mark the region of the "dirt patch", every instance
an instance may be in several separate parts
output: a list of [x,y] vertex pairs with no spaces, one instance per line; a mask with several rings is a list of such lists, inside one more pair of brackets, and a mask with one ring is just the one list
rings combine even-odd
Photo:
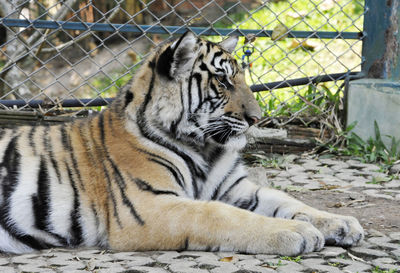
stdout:
[[334,213],[345,215],[350,215],[356,217],[360,222],[364,229],[374,229],[384,233],[396,232],[400,232],[400,201],[389,200],[381,198],[377,198],[366,196],[364,201],[358,202],[354,202],[354,198],[350,198],[350,194],[326,190],[317,190],[319,191],[295,192],[289,192],[290,195],[312,207]]

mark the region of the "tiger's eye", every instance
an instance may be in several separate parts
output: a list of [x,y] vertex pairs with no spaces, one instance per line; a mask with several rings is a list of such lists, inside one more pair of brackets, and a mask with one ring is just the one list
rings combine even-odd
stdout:
[[216,78],[219,84],[219,86],[229,90],[232,90],[233,89],[233,85],[228,81],[225,75],[217,75]]

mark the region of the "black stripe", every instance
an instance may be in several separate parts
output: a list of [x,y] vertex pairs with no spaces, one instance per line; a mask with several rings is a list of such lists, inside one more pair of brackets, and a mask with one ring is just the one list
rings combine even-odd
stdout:
[[276,207],[273,213],[272,217],[276,217],[276,215],[277,215],[280,208],[278,205],[277,209]]
[[199,73],[194,73],[193,76],[193,78],[195,78],[197,82],[197,94],[199,103],[201,103],[203,101],[202,88],[201,84],[202,80],[202,75]]
[[211,73],[211,72],[208,68],[206,64],[205,64],[203,61],[199,67],[200,69],[209,73]]
[[210,52],[212,44],[209,42],[206,43],[207,49],[207,54]]
[[209,85],[211,90],[215,93],[215,97],[219,98],[220,96],[218,89],[214,83],[212,82],[211,81]]
[[184,243],[183,247],[178,251],[184,251],[188,250],[189,246],[189,237],[186,237]]
[[176,182],[177,182],[180,187],[184,189],[184,184],[183,179],[181,174],[178,174],[174,168],[161,161],[154,158],[150,158],[149,160],[161,165],[167,169],[174,177]]
[[74,149],[71,140],[64,127],[61,127],[62,143],[63,141],[64,147],[69,153],[72,163],[72,167],[74,170],[75,175],[76,173],[77,179],[82,190],[85,191],[85,187],[83,183],[79,167],[77,161],[74,151]]
[[124,192],[120,189],[122,197],[123,203],[129,208],[131,213],[137,221],[139,224],[143,226],[145,223],[141,217],[137,212],[130,200],[127,197]]
[[[113,208],[114,213],[113,214],[119,226],[122,228],[122,223],[121,223],[117,207],[116,201],[112,188],[111,180],[108,172],[103,162],[103,168],[107,183],[107,187],[108,193],[110,197],[112,202]],[[107,219],[109,226],[109,216]]]
[[219,198],[219,200],[224,200],[231,190],[236,186],[244,179],[248,176],[242,176],[233,183],[231,185]]
[[218,182],[218,186],[215,188],[213,193],[211,197],[211,200],[215,200],[217,199],[222,186],[226,181],[229,176],[233,173],[241,161],[240,159],[237,159],[233,165],[227,173],[226,173],[219,184]]
[[235,201],[233,205],[246,210],[254,211],[258,204],[259,200],[257,195],[259,191],[259,189],[256,189],[258,190],[254,193],[254,197],[249,199],[244,199],[240,198],[236,201]]
[[144,225],[145,224],[143,220],[136,210],[129,198],[127,196],[125,192],[126,185],[124,180],[118,169],[113,163],[110,158],[110,162],[113,164],[114,176],[115,178],[116,176],[117,185],[119,186],[120,192],[122,198],[123,204],[129,208],[131,213],[140,225]]
[[78,181],[80,186],[83,191],[85,191],[85,187],[83,183],[80,171],[75,155],[74,150],[72,146],[72,144],[70,149],[71,150],[69,150],[72,161],[72,165],[74,169],[75,173],[77,176]]
[[[231,116],[229,116],[223,115],[225,116],[224,121],[228,122],[231,125],[238,125],[243,126],[243,122],[241,120]],[[236,120],[231,120],[230,118],[234,119]]]
[[50,135],[49,133],[46,133],[44,137],[44,145],[49,154],[50,161],[53,166],[54,170],[55,170],[56,174],[59,184],[62,184],[61,174],[59,168],[58,162],[55,159],[53,148],[51,144]]
[[48,171],[44,157],[45,156],[41,156],[40,160],[40,164],[39,168],[37,181],[38,185],[37,194],[33,195],[32,198],[33,207],[35,219],[35,225],[39,230],[47,231],[48,229],[50,206],[50,202],[49,197],[50,199],[49,191],[50,181]]
[[108,158],[112,166],[114,172],[114,176],[116,179],[117,184],[120,190],[121,197],[124,205],[128,207],[129,208],[131,213],[140,225],[144,225],[145,224],[143,220],[136,210],[129,198],[127,196],[125,192],[126,186],[126,184],[121,174],[116,166],[110,158]]
[[6,149],[1,163],[0,164],[1,167],[6,169],[6,175],[4,180],[2,181],[3,195],[7,196],[11,194],[15,187],[18,181],[18,169],[20,161],[20,155],[16,149],[17,136],[14,136],[8,144]]
[[[110,163],[114,173],[114,177],[118,178],[116,180],[116,181],[118,185],[121,189],[125,189],[126,188],[126,184],[124,179],[121,173],[116,165],[112,159],[108,156],[107,157],[107,158]],[[105,150],[107,151],[106,147]]]
[[222,51],[221,51],[219,51],[215,53],[212,59],[211,64],[217,69],[215,62],[216,58],[224,54],[223,53]]
[[132,102],[134,97],[133,93],[131,91],[127,91],[125,95],[125,101],[124,108],[126,108],[130,102]]
[[73,190],[73,208],[70,214],[71,223],[70,230],[71,234],[73,238],[70,243],[71,245],[75,246],[79,245],[83,242],[82,233],[82,229],[81,224],[79,220],[80,216],[80,212],[79,211],[80,209],[79,194],[70,169],[69,166],[66,166],[68,175],[70,180],[71,186]]
[[101,142],[104,147],[105,144],[105,139],[104,122],[104,115],[102,112],[99,116],[98,125],[100,130]]
[[240,198],[234,202],[233,205],[242,209],[243,209],[247,210],[252,204],[253,203],[253,199],[244,199]]
[[[206,246],[205,250],[203,251],[208,252],[219,252],[220,250],[220,246]],[[244,271],[240,271],[238,272],[242,272]],[[252,272],[254,271],[249,271]]]
[[187,237],[186,236],[184,248],[187,250],[189,246],[189,238]]
[[37,154],[36,148],[36,144],[34,140],[34,136],[37,128],[39,127],[37,126],[31,126],[29,134],[28,133],[29,144],[32,148],[34,156],[35,155]]
[[208,156],[208,162],[210,162],[210,165],[213,166],[220,158],[224,152],[226,150],[223,147],[219,146],[218,146],[214,148]]
[[68,136],[66,131],[65,126],[61,126],[60,131],[61,135],[61,139],[63,146],[65,150],[69,150],[70,147],[69,146]]
[[258,193],[260,189],[257,189],[257,190],[254,195],[254,202],[252,206],[248,208],[248,210],[253,211],[256,209],[259,203]]
[[183,176],[178,167],[177,167],[170,161],[160,156],[142,149],[137,149],[136,147],[132,146],[134,149],[146,154],[163,163],[173,169],[172,172],[176,174],[178,178],[177,177],[179,186],[180,185],[185,189]]
[[178,194],[172,191],[164,190],[159,190],[155,189],[147,182],[143,180],[136,178],[133,179],[133,180],[136,184],[140,190],[147,191],[148,191],[156,195],[165,194],[169,195],[167,194],[178,196]]

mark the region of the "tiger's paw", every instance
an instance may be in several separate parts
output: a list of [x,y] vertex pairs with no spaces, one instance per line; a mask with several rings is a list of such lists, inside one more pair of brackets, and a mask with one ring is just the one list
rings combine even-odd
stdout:
[[296,256],[302,254],[321,250],[323,247],[325,242],[323,234],[319,230],[309,223],[298,221],[294,221],[290,220],[290,224],[285,226],[285,228],[279,228],[281,229],[273,234],[274,238],[273,242],[276,242],[276,251],[272,251],[280,255],[289,256]]
[[345,216],[324,212],[320,212],[316,215],[310,215],[299,213],[293,218],[296,220],[300,220],[310,222],[317,228],[321,231],[324,236],[326,245],[333,245],[337,246],[348,247],[356,245],[361,242],[364,237],[364,231],[357,219],[351,216]]

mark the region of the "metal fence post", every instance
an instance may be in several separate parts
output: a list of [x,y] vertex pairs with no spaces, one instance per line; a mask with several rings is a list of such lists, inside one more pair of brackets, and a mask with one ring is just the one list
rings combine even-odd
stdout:
[[370,78],[377,78],[394,80],[395,81],[400,80],[400,46],[399,48],[400,38],[399,26],[400,20],[400,0],[365,0],[366,13],[364,19],[364,32],[365,36],[363,42],[362,54],[364,61],[362,67],[362,71]]

